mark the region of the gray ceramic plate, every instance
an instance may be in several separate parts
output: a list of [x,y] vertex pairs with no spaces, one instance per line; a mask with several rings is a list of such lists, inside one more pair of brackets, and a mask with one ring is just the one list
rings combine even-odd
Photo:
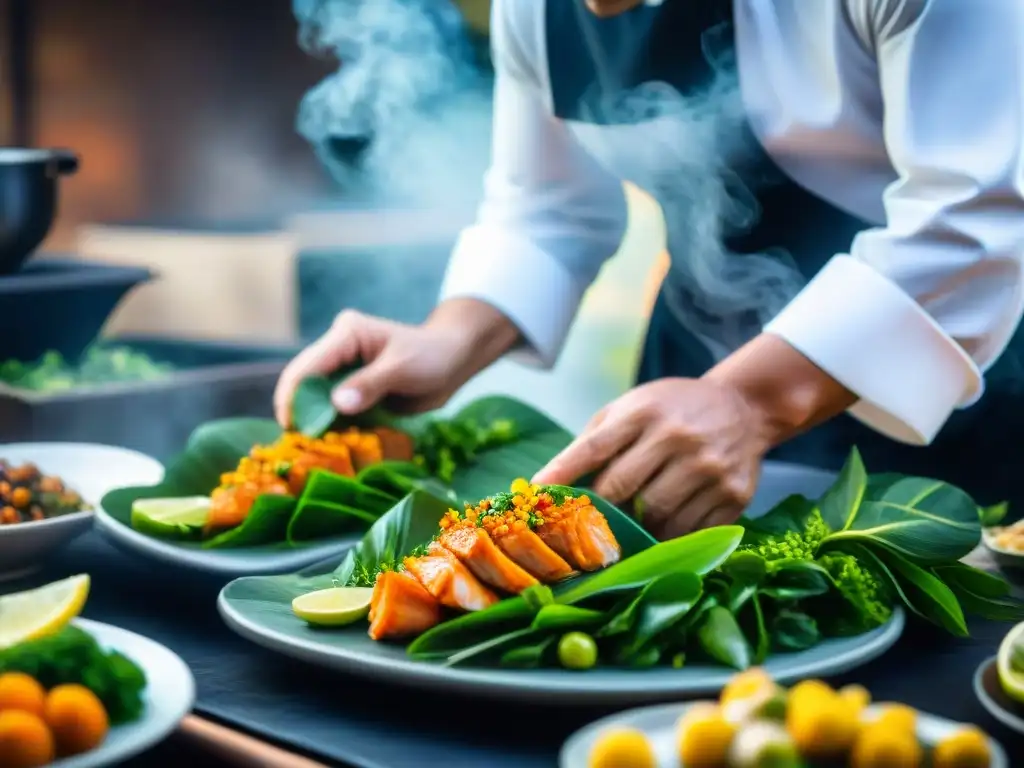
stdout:
[[[196,546],[187,546],[145,535],[118,521],[100,507],[97,511],[96,522],[98,529],[121,549],[175,566],[233,577],[246,575],[287,573],[344,553],[360,539],[361,534],[348,537],[337,537],[325,541],[292,548],[280,546],[221,549],[206,549]],[[149,483],[135,483],[132,485],[144,485]]]
[[52,763],[50,768],[97,768],[116,765],[160,742],[173,732],[193,706],[195,694],[194,680],[188,667],[179,657],[166,648],[142,636],[102,623],[78,619],[74,624],[93,635],[103,647],[119,651],[140,666],[146,675],[145,711],[140,720],[112,728],[105,742],[96,750]]
[[[33,463],[45,474],[58,476],[94,507],[109,490],[126,485],[146,485],[160,482],[165,470],[157,460],[135,451],[106,445],[79,443],[0,443],[0,457],[15,465]],[[78,536],[89,530],[93,526],[94,512],[85,511],[39,521],[0,526],[0,581],[22,576],[42,566],[45,560]]]
[[[648,670],[598,669],[583,673],[560,670],[524,670],[451,668],[410,660],[400,646],[374,642],[367,637],[365,624],[338,630],[317,630],[296,619],[289,610],[292,597],[304,593],[302,576],[283,576],[264,579],[239,579],[227,585],[218,598],[218,608],[226,623],[239,634],[264,647],[317,665],[404,684],[445,688],[483,696],[554,702],[627,704],[717,693],[732,674],[727,668],[696,664],[679,670],[661,668]],[[773,657],[764,665],[778,680],[786,682],[809,676],[837,674],[872,660],[892,646],[899,638],[906,620],[902,610],[897,610],[888,624],[860,637],[831,640],[807,651]],[[828,473],[795,465],[766,463],[756,497],[747,513],[752,516],[762,514],[791,493],[819,496],[835,477]]]
[[[683,768],[678,759],[676,749],[676,724],[681,716],[698,702],[679,704],[671,704],[628,711],[599,720],[581,729],[568,739],[560,753],[559,768],[587,768],[589,754],[599,734],[611,727],[635,728],[645,733],[649,738],[657,756],[659,768]],[[961,724],[921,712],[918,719],[918,737],[924,744],[933,744],[955,730]],[[1007,768],[1008,761],[1002,748],[996,741],[989,739],[993,757],[990,768]]]
[[997,660],[994,656],[981,663],[974,676],[973,683],[975,694],[986,710],[996,719],[1012,730],[1024,734],[1024,704],[1017,703],[1005,694],[999,681],[997,666]]
[[[629,704],[719,693],[734,671],[720,666],[694,664],[681,669],[646,669],[598,668],[583,673],[564,670],[512,670],[493,668],[452,668],[408,659],[402,646],[375,642],[367,636],[365,622],[340,630],[313,629],[283,611],[269,611],[264,592],[259,601],[246,599],[244,578],[227,585],[218,598],[218,608],[227,625],[247,639],[274,651],[323,667],[407,685],[457,691],[473,695],[549,703],[558,702],[577,704]],[[776,679],[786,684],[806,677],[836,675],[870,661],[888,650],[900,637],[906,620],[901,608],[886,625],[861,636],[827,641],[805,652],[772,656],[763,666]]]

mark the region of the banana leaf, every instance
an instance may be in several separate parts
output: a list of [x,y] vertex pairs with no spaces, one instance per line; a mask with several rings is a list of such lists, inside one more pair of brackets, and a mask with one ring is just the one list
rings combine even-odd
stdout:
[[[279,524],[283,510],[279,502],[258,508],[259,516],[243,531],[204,542],[180,540],[172,543],[186,548],[259,546],[276,548],[305,545],[367,529],[385,508],[383,496],[391,502],[412,490],[423,489],[455,506],[457,500],[475,501],[506,488],[515,477],[530,477],[570,442],[573,436],[545,415],[514,399],[496,396],[475,401],[456,414],[456,418],[475,419],[481,423],[505,419],[516,424],[518,440],[478,454],[474,463],[457,468],[451,489],[426,476],[421,468],[402,462],[386,462],[366,469],[354,480],[333,475],[334,480],[323,479],[324,493],[304,494],[304,498],[293,502],[296,520],[289,519],[283,530]],[[270,419],[222,419],[202,425],[192,434],[184,450],[168,466],[163,480],[156,486],[115,489],[102,497],[102,509],[120,524],[130,527],[132,504],[139,499],[209,495],[219,483],[221,474],[233,470],[254,445],[274,442],[282,433],[278,425]],[[276,531],[277,538],[268,538],[267,531]]]

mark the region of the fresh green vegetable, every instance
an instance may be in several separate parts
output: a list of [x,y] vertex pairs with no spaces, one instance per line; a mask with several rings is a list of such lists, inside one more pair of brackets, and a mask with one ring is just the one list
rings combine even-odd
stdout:
[[565,669],[582,670],[590,669],[597,664],[598,650],[597,645],[591,636],[582,632],[575,631],[564,634],[558,642],[557,650],[560,663]]
[[90,347],[76,364],[69,363],[57,351],[49,351],[37,360],[32,362],[9,360],[0,363],[0,382],[16,388],[42,392],[60,392],[83,386],[90,386],[110,383],[157,380],[165,377],[175,370],[170,365],[156,362],[146,355],[126,347]]
[[132,661],[120,653],[103,649],[93,637],[77,627],[69,626],[55,634],[0,650],[0,674],[8,672],[22,672],[30,675],[48,689],[61,684],[75,683],[84,685],[98,696],[108,713],[112,724],[120,724],[136,720],[142,715],[144,707],[143,694],[147,682],[143,671]]

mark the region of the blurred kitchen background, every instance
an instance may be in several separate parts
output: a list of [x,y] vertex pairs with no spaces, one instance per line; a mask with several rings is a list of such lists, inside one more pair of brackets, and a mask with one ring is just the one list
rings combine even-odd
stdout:
[[[161,455],[188,433],[194,421],[228,411],[270,409],[266,395],[284,358],[325,329],[336,312],[348,306],[414,323],[430,312],[455,234],[472,219],[489,153],[490,65],[487,49],[488,0],[179,0],[170,4],[126,0],[0,0],[0,146],[66,148],[79,155],[80,169],[59,181],[59,204],[50,232],[27,266],[53,259],[149,269],[153,275],[126,294],[102,325],[102,334],[193,372],[135,386],[92,384],[84,390],[127,418],[153,423],[161,417],[176,424],[157,437],[126,441]],[[630,188],[631,227],[619,253],[589,292],[565,352],[554,372],[537,372],[503,361],[473,381],[458,399],[503,391],[533,402],[576,430],[596,409],[629,386],[649,306],[665,266],[663,222],[655,202]],[[54,438],[60,422],[81,421],[76,438],[125,442],[89,422],[71,385],[58,391],[11,395],[20,405],[0,408],[0,439]],[[79,319],[53,298],[57,327],[70,328]],[[194,405],[220,385],[226,386],[217,404]]]

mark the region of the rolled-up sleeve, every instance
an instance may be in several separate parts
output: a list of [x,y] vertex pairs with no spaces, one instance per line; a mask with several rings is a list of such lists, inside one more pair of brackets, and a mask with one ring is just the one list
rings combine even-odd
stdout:
[[982,396],[984,371],[1004,350],[1021,319],[1024,235],[1024,3],[1017,0],[927,0],[909,25],[882,24],[874,31],[885,113],[884,132],[888,152],[900,177],[885,192],[886,226],[860,233],[848,254],[837,255],[765,330],[783,338],[860,398],[850,413],[878,431],[906,443],[929,444],[955,409],[969,405]]
[[494,99],[492,163],[485,180],[485,195],[474,224],[462,232],[451,257],[441,292],[441,299],[471,297],[490,303],[508,317],[520,330],[524,344],[512,354],[521,361],[550,367],[556,361],[584,294],[607,259],[617,251],[626,227],[627,213],[623,185],[580,146],[565,123],[555,118],[547,102],[538,19],[544,5],[534,0],[496,0],[492,10],[492,48],[496,71]]

